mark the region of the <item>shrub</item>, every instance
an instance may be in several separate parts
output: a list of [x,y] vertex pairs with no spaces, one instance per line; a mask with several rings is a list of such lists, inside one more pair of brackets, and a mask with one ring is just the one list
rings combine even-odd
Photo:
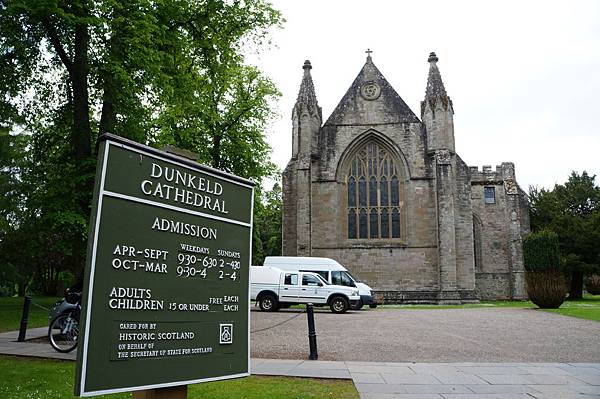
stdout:
[[567,286],[561,266],[558,235],[552,231],[544,230],[539,232],[531,234],[524,239],[523,244],[525,274],[529,299],[540,308],[558,308],[564,302],[567,292]]
[[560,257],[559,242],[557,234],[549,230],[544,230],[529,235],[523,240],[524,264],[526,271],[533,272],[543,272],[549,270],[560,270]]
[[594,295],[600,295],[600,274],[593,274],[588,277],[587,276],[585,287],[586,285],[586,291],[591,294]]

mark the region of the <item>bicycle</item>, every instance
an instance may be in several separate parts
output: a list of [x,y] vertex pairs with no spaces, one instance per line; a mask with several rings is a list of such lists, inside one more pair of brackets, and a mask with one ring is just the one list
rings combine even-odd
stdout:
[[80,301],[81,299],[79,294],[74,308],[69,309],[54,317],[49,326],[48,334],[48,338],[51,345],[55,350],[62,353],[66,353],[70,352],[76,348],[78,339],[79,331],[80,314],[81,306]]

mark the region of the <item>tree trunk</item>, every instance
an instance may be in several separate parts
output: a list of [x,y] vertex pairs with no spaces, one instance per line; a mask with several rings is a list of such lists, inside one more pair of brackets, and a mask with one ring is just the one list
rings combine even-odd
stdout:
[[23,283],[18,283],[17,286],[17,296],[21,297],[25,296],[26,289],[26,285],[22,284]]
[[25,278],[21,278],[17,283],[17,294],[20,298],[21,297],[25,296],[27,287],[29,284],[30,280],[31,279],[23,277]]
[[107,81],[111,78],[105,77],[103,79],[103,102],[100,121],[99,126],[99,135],[106,133],[116,133],[114,132],[116,121],[116,116],[114,104],[114,92],[112,83]]
[[571,277],[570,290],[568,299],[582,299],[583,295],[583,271],[573,271]]
[[213,137],[212,159],[212,167],[218,169],[220,168],[221,164],[220,150],[222,137],[220,133],[215,133]]
[[[105,66],[102,73],[103,101],[98,133],[100,135],[104,133],[115,133],[116,121],[116,115],[117,87],[113,73],[109,69],[110,64],[115,63],[122,64],[124,57],[124,49],[119,39],[121,33],[118,25],[113,28],[108,45],[108,56],[105,62]],[[122,18],[122,14],[119,7],[113,7],[114,19]]]
[[[71,140],[73,146],[75,166],[78,174],[86,177],[77,195],[77,200],[82,215],[88,218],[91,210],[91,198],[94,182],[92,165],[90,161],[91,153],[91,136],[89,96],[88,87],[88,56],[89,36],[87,24],[79,20],[75,26],[74,56],[70,76],[72,84],[73,102],[73,124]],[[86,0],[84,0],[78,5],[77,13],[80,18],[89,17]],[[76,253],[85,253],[86,247],[85,240],[77,240]],[[84,264],[80,263],[79,268],[83,269]]]
[[[75,27],[74,58],[72,68],[71,77],[73,96],[73,118],[72,141],[75,158],[78,169],[91,154],[91,138],[90,115],[88,87],[88,48],[89,40],[88,27],[84,23],[78,22]],[[87,10],[83,4],[80,11],[82,17],[88,14]]]

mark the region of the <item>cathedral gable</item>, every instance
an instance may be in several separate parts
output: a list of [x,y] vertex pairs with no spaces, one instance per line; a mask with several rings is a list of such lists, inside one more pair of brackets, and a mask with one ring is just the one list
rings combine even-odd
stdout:
[[377,68],[369,57],[362,69],[325,124],[325,126],[330,125],[380,124],[389,123],[419,123],[419,119],[402,99]]

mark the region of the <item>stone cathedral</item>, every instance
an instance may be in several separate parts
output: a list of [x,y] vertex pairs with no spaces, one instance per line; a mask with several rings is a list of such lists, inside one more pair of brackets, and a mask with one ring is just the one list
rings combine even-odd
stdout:
[[324,123],[311,76],[311,64],[306,60],[298,97],[292,113],[293,129],[292,156],[283,174],[283,254],[290,256],[316,256],[333,258],[345,266],[358,278],[371,286],[382,303],[460,303],[488,299],[519,299],[525,296],[521,238],[530,231],[527,198],[516,182],[514,163],[505,162],[498,166],[468,167],[455,150],[453,105],[442,81],[435,53],[429,55],[429,71],[424,99],[421,103],[420,118],[410,109],[377,68],[368,52],[366,63],[329,118]]

